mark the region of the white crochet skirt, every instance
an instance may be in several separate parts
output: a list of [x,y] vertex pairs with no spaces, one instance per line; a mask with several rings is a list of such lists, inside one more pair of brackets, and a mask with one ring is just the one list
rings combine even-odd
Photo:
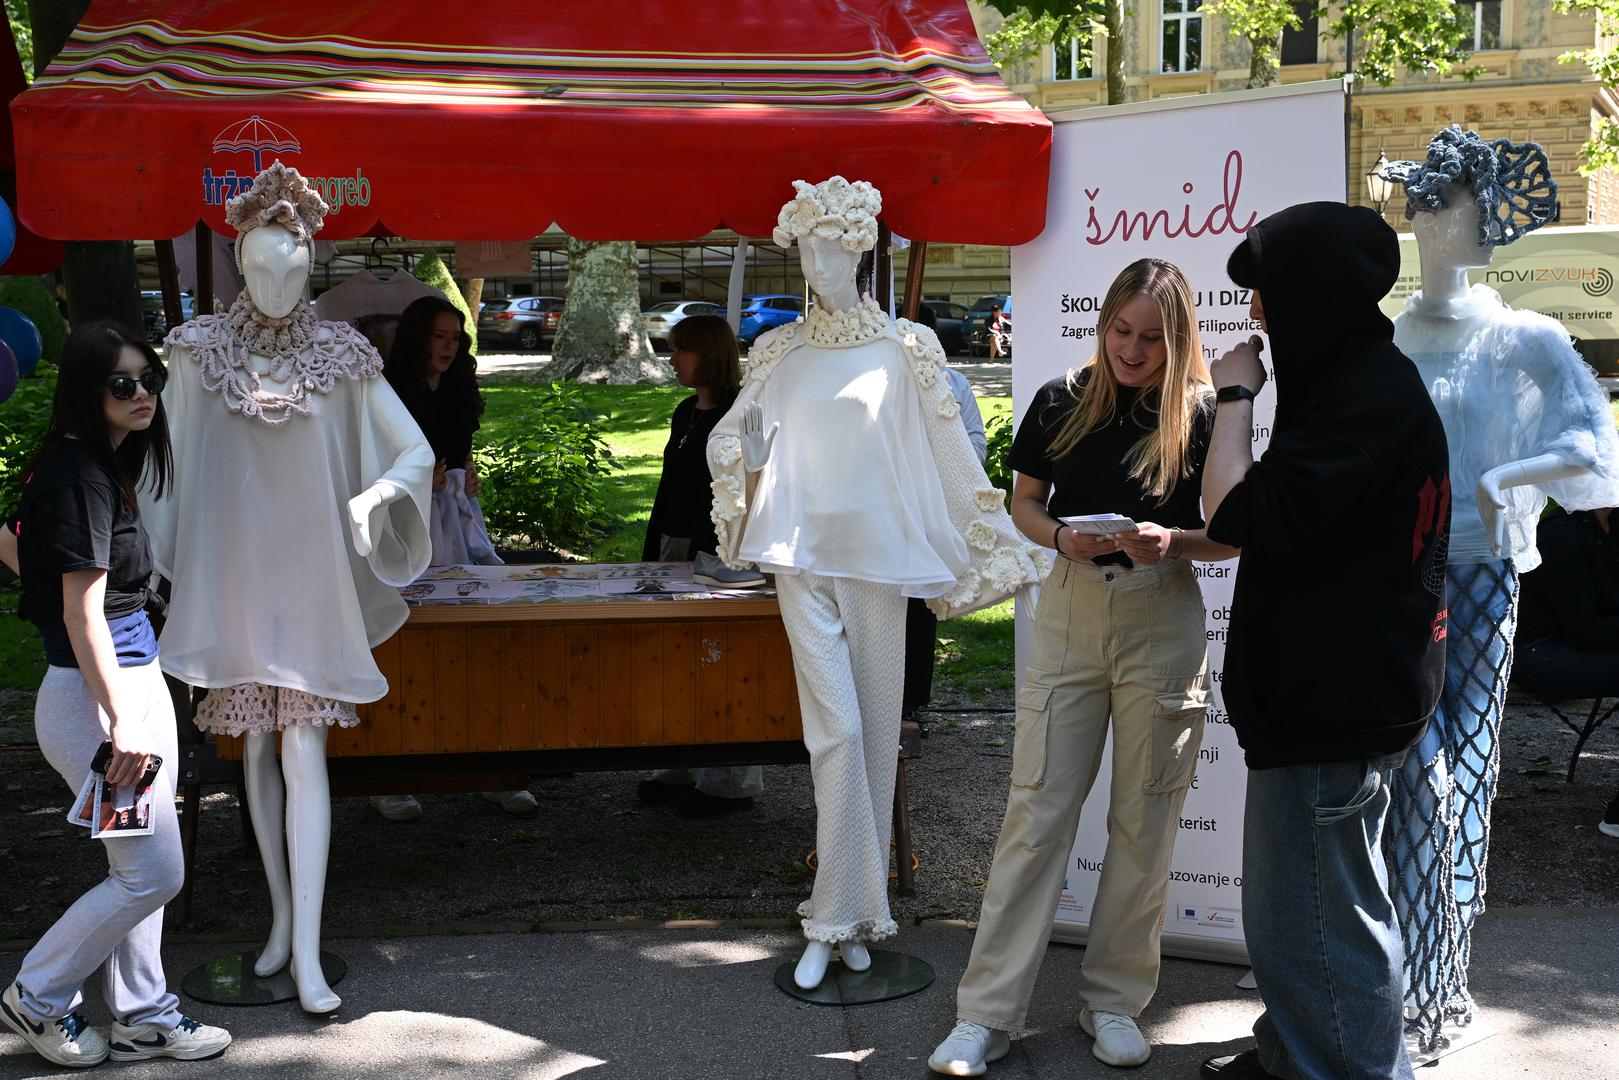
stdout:
[[354,703],[319,696],[295,689],[252,682],[209,690],[196,709],[194,721],[199,730],[226,736],[275,733],[290,725],[357,726],[359,721]]

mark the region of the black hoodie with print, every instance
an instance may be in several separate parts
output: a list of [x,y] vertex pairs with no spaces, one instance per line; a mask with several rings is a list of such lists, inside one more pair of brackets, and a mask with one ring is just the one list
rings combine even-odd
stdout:
[[1227,270],[1237,285],[1258,290],[1266,318],[1278,400],[1270,447],[1222,503],[1208,525],[1209,538],[1240,548],[1221,689],[1250,769],[1353,760],[1396,753],[1418,741],[1439,696],[1444,668],[1446,550],[1449,526],[1448,450],[1442,425],[1413,364],[1392,343],[1393,325],[1377,307],[1397,279],[1399,256],[1397,235],[1373,211],[1330,202],[1294,206],[1258,222],[1231,256]]

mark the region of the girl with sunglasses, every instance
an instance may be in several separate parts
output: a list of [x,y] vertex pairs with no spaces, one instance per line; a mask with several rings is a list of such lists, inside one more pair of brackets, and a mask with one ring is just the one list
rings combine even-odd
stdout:
[[[172,703],[157,662],[157,642],[146,612],[152,558],[136,505],[136,488],[143,480],[160,493],[168,482],[173,465],[161,397],[167,372],[148,343],[115,324],[98,323],[76,328],[63,349],[49,429],[25,479],[19,511],[0,535],[0,558],[21,577],[20,615],[39,626],[49,665],[35,704],[36,737],[43,754],[75,797],[103,741],[114,750],[104,773],[109,784],[131,785],[161,758],[153,789],[151,834],[102,839],[110,873],[43,934],[0,999],[0,1020],[53,1064],[73,1066],[161,1057],[191,1060],[216,1056],[232,1041],[227,1031],[186,1018],[166,984],[160,953],[164,905],[182,888],[184,873],[174,798],[178,740]],[[77,1007],[83,984],[97,969],[104,969],[104,997],[113,1020],[109,1033],[90,1027]]]

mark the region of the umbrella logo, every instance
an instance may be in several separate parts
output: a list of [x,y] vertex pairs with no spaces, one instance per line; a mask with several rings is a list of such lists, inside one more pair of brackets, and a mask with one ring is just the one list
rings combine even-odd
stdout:
[[262,156],[267,152],[280,153],[301,151],[301,144],[293,134],[282,126],[266,120],[257,115],[252,115],[248,119],[229,125],[216,136],[212,144],[212,151],[247,152],[252,154],[254,176],[263,170]]

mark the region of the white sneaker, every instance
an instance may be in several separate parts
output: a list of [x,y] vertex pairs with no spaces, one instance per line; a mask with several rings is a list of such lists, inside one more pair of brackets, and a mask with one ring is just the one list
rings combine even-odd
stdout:
[[516,815],[526,815],[538,809],[537,799],[531,792],[525,789],[506,791],[484,791],[481,796],[486,800],[498,804],[506,813]]
[[1119,1014],[1083,1008],[1080,1015],[1080,1028],[1094,1039],[1093,1056],[1106,1064],[1122,1067],[1140,1066],[1150,1058],[1151,1050],[1133,1019]]
[[89,1067],[101,1063],[108,1055],[107,1043],[99,1030],[88,1025],[81,1014],[76,1011],[58,1020],[41,1022],[32,1020],[21,1006],[18,985],[14,982],[0,996],[0,1021],[23,1038],[41,1056],[55,1065],[71,1067]]
[[409,822],[419,820],[423,815],[423,810],[418,800],[412,795],[375,795],[370,797],[371,804],[381,816],[390,821],[399,822]]
[[219,1056],[233,1040],[230,1033],[224,1029],[203,1024],[189,1017],[183,1017],[174,1029],[164,1029],[152,1024],[127,1026],[116,1022],[111,1025],[110,1057],[116,1061],[133,1061],[161,1057],[183,1060],[200,1060]]
[[763,586],[766,579],[756,570],[737,570],[726,565],[718,556],[704,552],[698,552],[693,560],[693,579],[697,582],[724,589],[736,589]]
[[933,1072],[954,1076],[979,1076],[985,1073],[987,1064],[1004,1058],[1009,1051],[1009,1037],[1005,1031],[991,1028],[961,1019],[935,1050],[927,1063]]

